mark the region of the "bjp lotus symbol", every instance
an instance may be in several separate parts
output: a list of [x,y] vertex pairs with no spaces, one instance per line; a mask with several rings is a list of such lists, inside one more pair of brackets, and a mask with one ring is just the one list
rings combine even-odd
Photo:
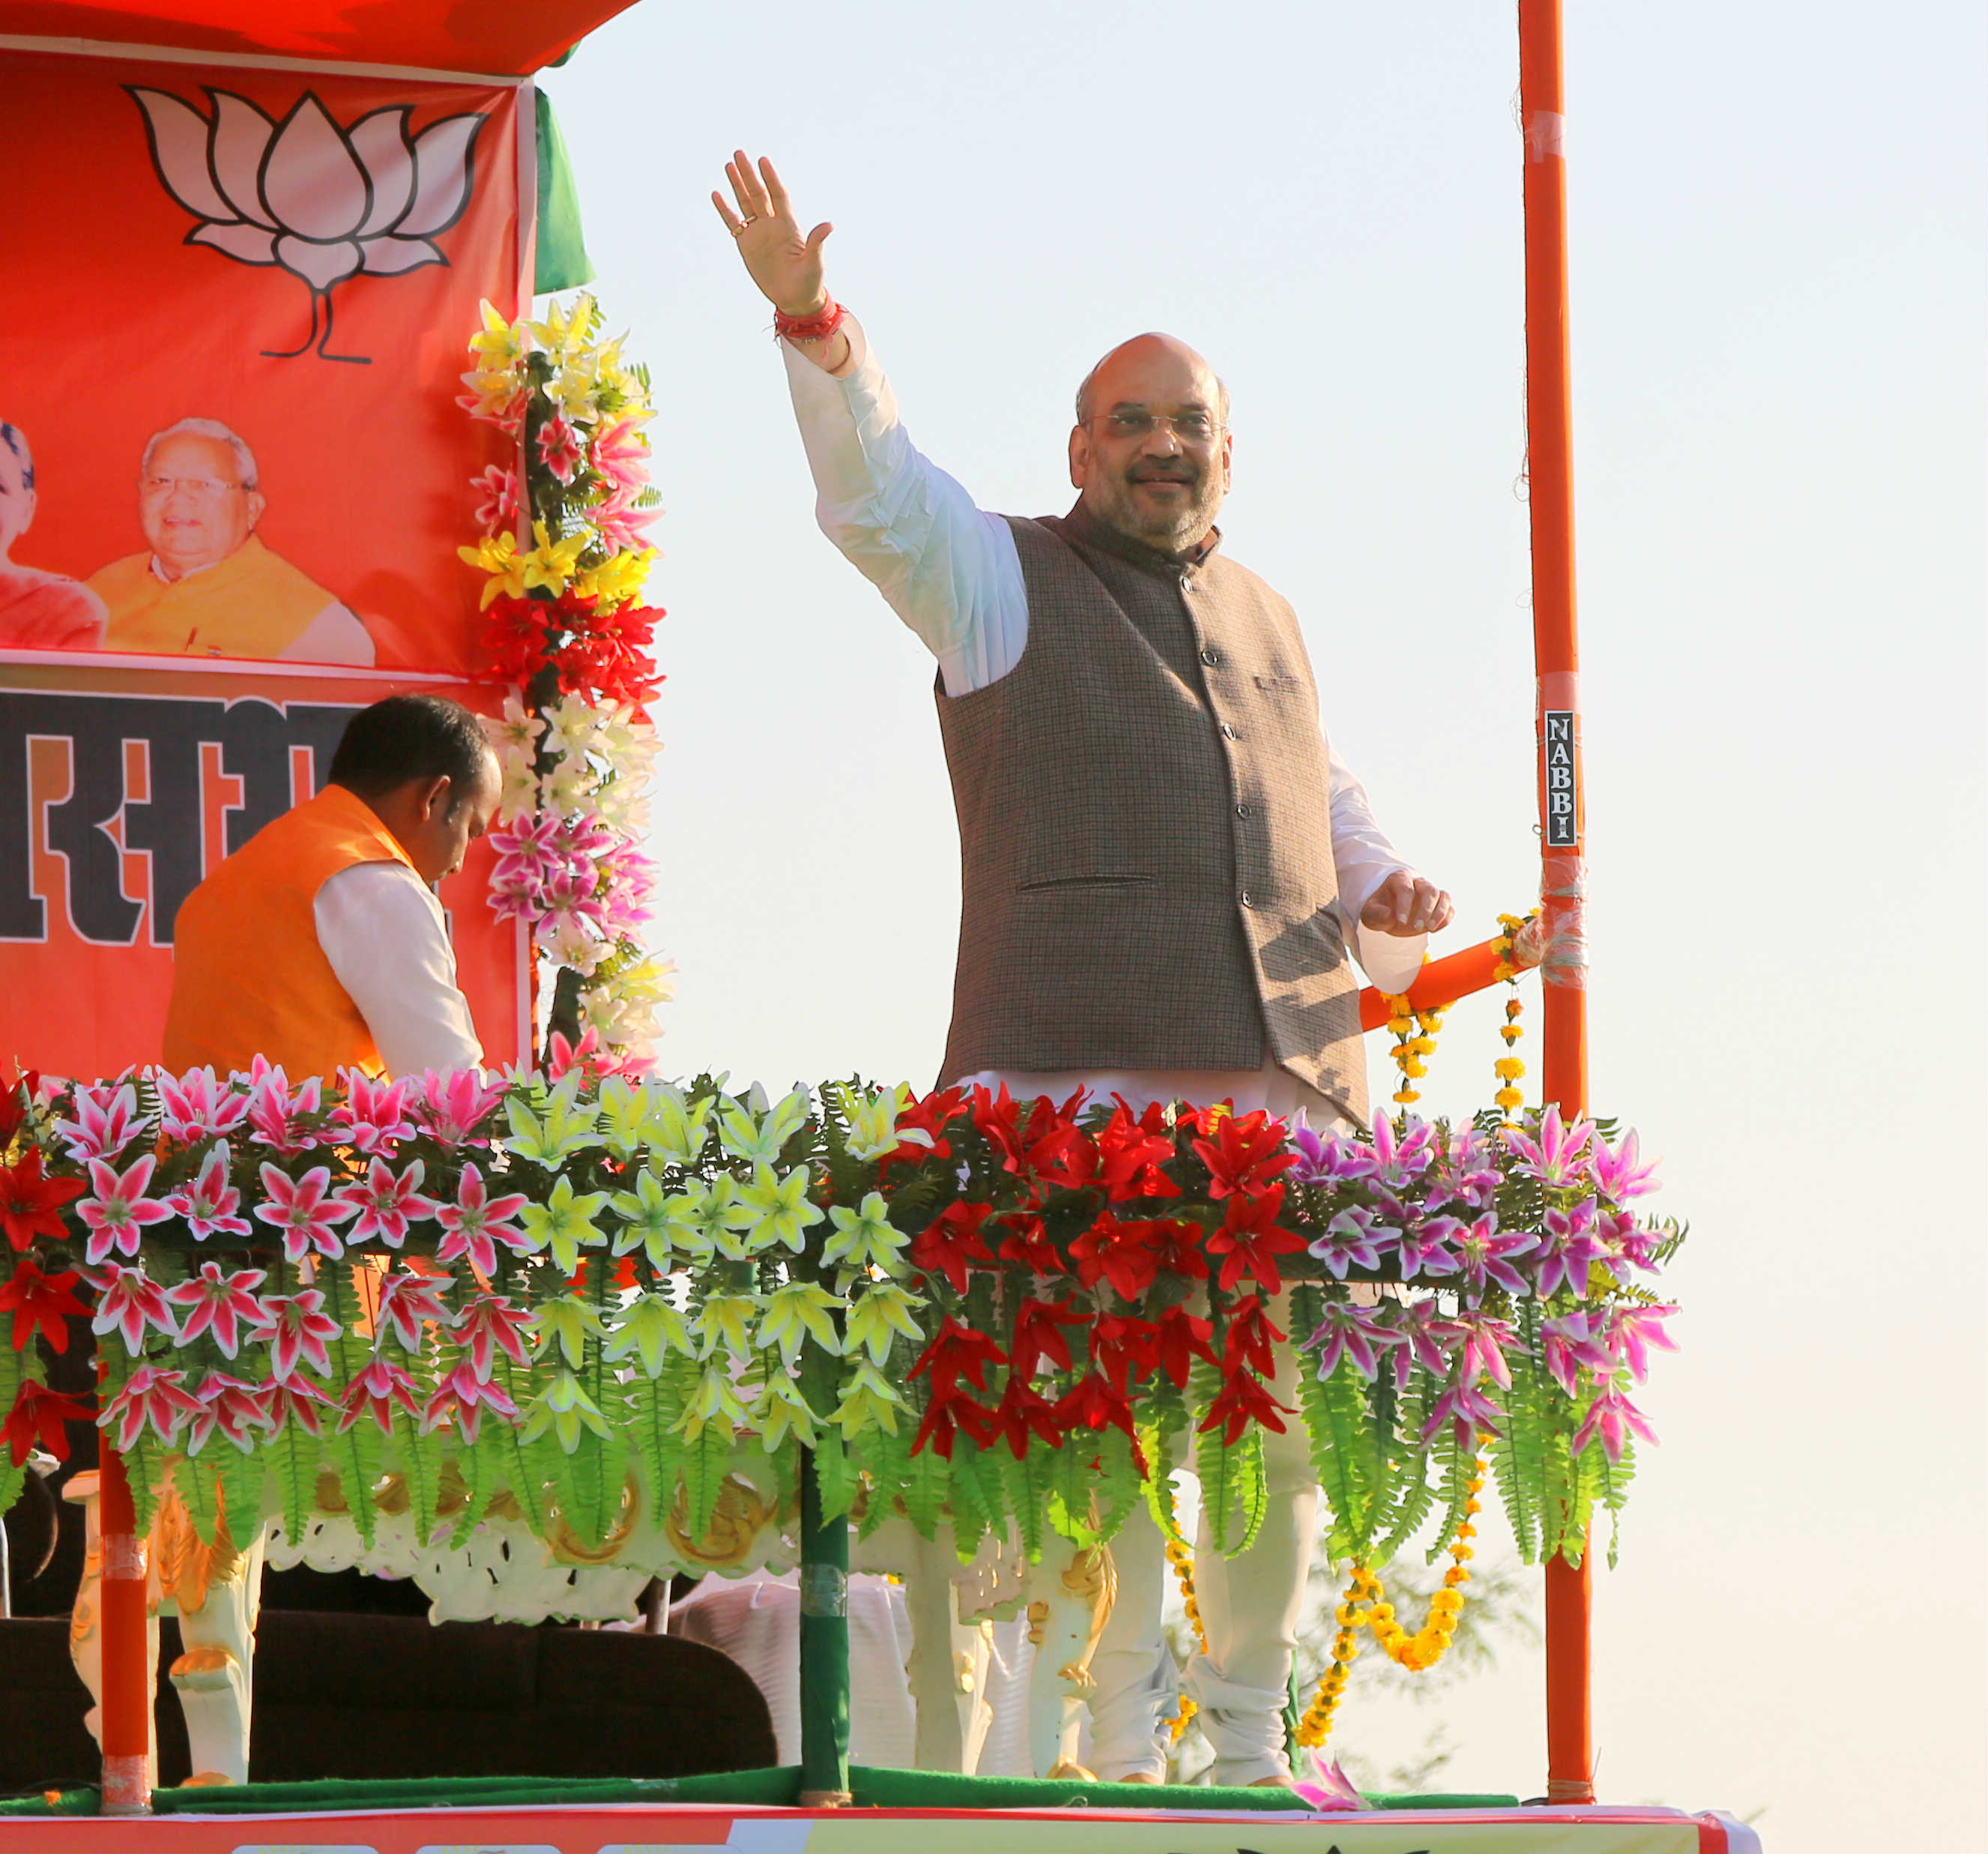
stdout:
[[311,293],[312,327],[305,343],[295,350],[263,350],[269,357],[292,358],[312,350],[324,359],[367,363],[370,357],[329,354],[334,287],[358,273],[390,276],[449,260],[431,240],[461,217],[470,195],[472,149],[485,117],[475,113],[445,117],[410,137],[410,105],[382,107],[341,129],[313,92],[306,92],[279,123],[242,96],[204,87],[211,117],[168,93],[127,85],[145,117],[155,170],[168,194],[198,221],[184,242],[206,245],[244,264],[280,266],[306,282]]

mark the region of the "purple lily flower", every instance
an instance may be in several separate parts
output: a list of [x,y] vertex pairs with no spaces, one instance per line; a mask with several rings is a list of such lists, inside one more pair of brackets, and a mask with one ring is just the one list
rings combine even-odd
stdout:
[[1363,1206],[1355,1206],[1337,1213],[1327,1224],[1325,1233],[1310,1243],[1308,1253],[1323,1263],[1336,1279],[1344,1281],[1351,1267],[1371,1270],[1378,1267],[1384,1252],[1395,1245],[1395,1233],[1375,1228],[1374,1212]]
[[1598,1338],[1595,1328],[1599,1314],[1583,1308],[1542,1322],[1540,1357],[1549,1373],[1569,1396],[1578,1395],[1581,1373],[1584,1369],[1604,1380],[1613,1374],[1614,1355]]
[[1401,1278],[1405,1281],[1419,1276],[1428,1279],[1459,1273],[1461,1264],[1454,1245],[1467,1227],[1453,1216],[1439,1216],[1403,1229],[1398,1239]]
[[1648,1348],[1652,1347],[1674,1352],[1679,1348],[1665,1329],[1663,1322],[1679,1310],[1675,1304],[1618,1307],[1613,1312],[1606,1333],[1606,1344],[1613,1358],[1627,1362],[1634,1380],[1641,1383],[1647,1375]]
[[1530,1233],[1498,1232],[1496,1209],[1486,1209],[1464,1229],[1463,1233],[1455,1239],[1459,1269],[1474,1298],[1482,1296],[1488,1284],[1494,1283],[1510,1294],[1523,1295],[1527,1283],[1512,1264],[1512,1259],[1532,1253],[1539,1240]]
[[1309,1338],[1301,1342],[1300,1350],[1317,1349],[1319,1353],[1317,1377],[1322,1381],[1333,1375],[1343,1359],[1350,1362],[1359,1375],[1371,1382],[1378,1375],[1379,1363],[1377,1349],[1399,1345],[1401,1337],[1378,1321],[1371,1310],[1342,1302],[1327,1305],[1321,1322]]
[[1406,1306],[1395,1302],[1390,1324],[1400,1348],[1395,1352],[1393,1361],[1398,1392],[1405,1392],[1415,1365],[1418,1365],[1439,1379],[1448,1378],[1452,1361],[1443,1341],[1444,1323],[1439,1319],[1435,1301],[1426,1298]]
[[1289,1133],[1290,1143],[1298,1151],[1299,1160],[1289,1175],[1297,1182],[1313,1186],[1348,1182],[1371,1176],[1376,1166],[1371,1148],[1357,1140],[1343,1140],[1334,1136],[1322,1137],[1311,1131],[1301,1109]]
[[1593,1123],[1577,1119],[1571,1127],[1564,1127],[1557,1105],[1550,1105],[1538,1122],[1537,1141],[1517,1128],[1501,1128],[1501,1136],[1508,1150],[1518,1158],[1517,1173],[1555,1188],[1582,1182],[1581,1164],[1594,1134]]
[[1442,1182],[1428,1193],[1425,1202],[1432,1209],[1453,1202],[1479,1212],[1490,1208],[1499,1181],[1491,1148],[1483,1135],[1473,1127],[1467,1127],[1453,1135],[1444,1160]]
[[1595,1140],[1591,1162],[1595,1183],[1603,1194],[1618,1205],[1661,1188],[1653,1178],[1659,1159],[1641,1162],[1637,1133],[1631,1128],[1612,1152],[1601,1141]]
[[1502,1407],[1485,1394],[1460,1379],[1447,1387],[1435,1404],[1422,1432],[1424,1441],[1432,1440],[1446,1423],[1451,1426],[1459,1446],[1474,1447],[1479,1433],[1499,1434],[1497,1423],[1504,1414]]
[[1626,1283],[1628,1278],[1622,1265],[1649,1274],[1658,1273],[1656,1253],[1662,1232],[1641,1226],[1629,1210],[1603,1211],[1599,1220],[1599,1232],[1611,1252],[1611,1264],[1618,1280]]
[[1628,1431],[1654,1445],[1658,1440],[1646,1419],[1624,1392],[1611,1385],[1599,1390],[1572,1443],[1572,1453],[1580,1454],[1599,1436],[1611,1463],[1620,1461]]
[[1567,1212],[1550,1209],[1545,1215],[1546,1232],[1537,1244],[1537,1293],[1543,1299],[1564,1287],[1580,1299],[1587,1293],[1589,1264],[1607,1258],[1608,1251],[1595,1233],[1596,1212],[1593,1199],[1582,1199]]
[[1443,1323],[1441,1331],[1461,1341],[1457,1354],[1459,1378],[1463,1384],[1474,1386],[1486,1375],[1502,1388],[1511,1388],[1510,1369],[1503,1353],[1506,1347],[1518,1348],[1516,1335],[1510,1323],[1482,1314],[1469,1314]]
[[1384,1183],[1400,1188],[1419,1179],[1432,1162],[1434,1128],[1431,1123],[1410,1117],[1405,1118],[1403,1130],[1398,1136],[1388,1117],[1383,1114],[1374,1119],[1373,1146],[1376,1176]]

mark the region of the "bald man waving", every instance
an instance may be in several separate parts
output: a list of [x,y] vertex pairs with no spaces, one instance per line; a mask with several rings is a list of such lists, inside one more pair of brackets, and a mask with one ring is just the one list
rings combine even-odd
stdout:
[[[1079,387],[1067,458],[1078,500],[1065,515],[1031,519],[989,514],[912,446],[864,333],[823,287],[824,224],[803,235],[776,171],[739,152],[726,167],[732,197],[712,196],[754,282],[775,307],[793,399],[817,489],[820,525],[938,659],[938,718],[962,836],[962,908],[952,1019],[942,1079],[1063,1098],[1080,1085],[1131,1101],[1232,1100],[1239,1111],[1307,1112],[1315,1128],[1364,1122],[1368,1107],[1351,951],[1384,990],[1405,990],[1451,899],[1411,869],[1378,827],[1362,787],[1327,742],[1311,665],[1292,607],[1221,551],[1215,519],[1232,482],[1228,391],[1199,354],[1171,336],[1141,334],[1106,354]],[[1265,1439],[1272,1510],[1253,1549],[1232,1561],[1202,1552],[1198,1575],[1209,1649],[1188,1670],[1221,1784],[1289,1781],[1282,1718],[1318,1494],[1300,1427]],[[1100,1778],[1158,1781],[1167,1763],[1158,1721],[1172,1683],[1160,1636],[1161,1540],[1142,1513],[1119,1535],[1119,1599],[1093,1669],[1093,1760]],[[1297,1366],[1288,1353],[1274,1389],[1289,1405]]]

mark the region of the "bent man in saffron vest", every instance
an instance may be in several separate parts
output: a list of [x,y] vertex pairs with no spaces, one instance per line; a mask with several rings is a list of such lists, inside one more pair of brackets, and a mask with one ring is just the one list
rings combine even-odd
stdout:
[[482,1058],[433,885],[459,868],[468,844],[487,829],[499,799],[498,765],[477,717],[451,701],[414,695],[394,696],[358,713],[347,726],[322,791],[265,827],[205,880],[182,905],[175,924],[174,976],[163,1059],[175,1073],[208,1064],[221,1074],[247,1068],[259,1054],[296,1079],[351,1067],[377,1076],[475,1068]]
[[[1122,1094],[1133,1107],[1180,1098],[1288,1115],[1304,1108],[1319,1128],[1364,1120],[1367,1101],[1349,942],[1384,990],[1405,990],[1452,904],[1395,853],[1321,728],[1314,675],[1292,608],[1253,574],[1221,557],[1215,519],[1231,482],[1228,393],[1200,355],[1171,337],[1141,335],[1106,355],[1081,384],[1067,451],[1078,503],[1064,516],[1030,519],[990,514],[912,447],[863,332],[823,286],[827,224],[804,235],[772,165],[739,152],[726,168],[732,198],[712,196],[755,282],[772,304],[825,530],[936,655],[940,726],[960,825],[963,909],[944,1081],[1008,1087],[1016,1097]],[[1315,1530],[1317,1490],[1301,1426],[1264,1438],[1271,1508],[1253,1548],[1233,1561],[1201,1553],[1197,1582],[1208,1646],[1187,1673],[1220,1784],[1288,1783],[1282,1717]],[[1172,1677],[1159,1628],[1164,1572],[1158,1531],[1141,1513],[1117,1535],[1118,1599],[1093,1663],[1092,1759],[1102,1778],[1162,1781]],[[1285,1348],[1273,1390],[1294,1404],[1295,1356]]]

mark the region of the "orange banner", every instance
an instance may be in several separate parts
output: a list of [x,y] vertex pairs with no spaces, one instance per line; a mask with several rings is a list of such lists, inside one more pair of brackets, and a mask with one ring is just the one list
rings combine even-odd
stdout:
[[[434,687],[488,712],[498,695],[468,687],[478,584],[455,550],[476,533],[475,485],[516,468],[508,439],[455,404],[480,298],[515,316],[529,239],[521,225],[520,93],[512,87],[0,51],[0,111],[9,130],[5,266],[12,312],[0,326],[0,1061],[91,1077],[158,1058],[178,905],[217,861],[321,783],[348,714],[399,688]],[[529,959],[516,928],[489,913],[485,851],[444,889],[463,983],[491,1062],[526,1050]]]

